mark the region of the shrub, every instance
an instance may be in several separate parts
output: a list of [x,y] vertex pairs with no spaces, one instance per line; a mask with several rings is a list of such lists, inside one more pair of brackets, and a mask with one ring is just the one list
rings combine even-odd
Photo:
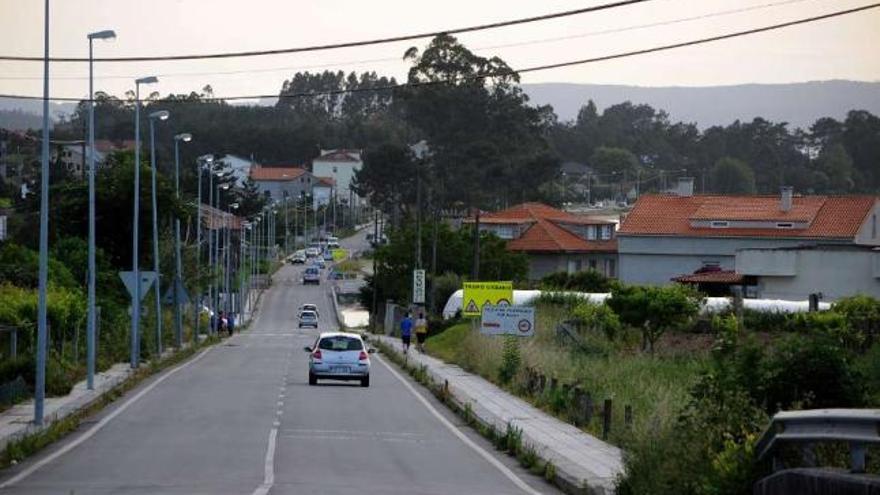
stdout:
[[574,308],[571,313],[572,322],[578,325],[579,329],[584,329],[591,332],[600,332],[606,336],[609,340],[614,340],[621,327],[620,321],[617,315],[606,304],[596,304],[586,301],[580,301]]
[[684,286],[676,285],[665,287],[641,286],[621,286],[612,287],[611,297],[605,302],[619,317],[622,322],[642,330],[643,334],[643,348],[653,352],[655,343],[666,330],[687,324],[699,312],[701,301],[699,294]]
[[857,335],[861,345],[859,350],[865,350],[871,347],[877,340],[880,329],[880,300],[864,295],[858,295],[841,299],[834,304],[832,308],[833,312],[843,315],[849,324]]
[[498,377],[502,384],[509,384],[518,372],[522,359],[520,354],[519,337],[513,336],[507,336],[505,339],[501,359],[501,363],[498,372]]
[[570,274],[564,271],[552,273],[546,276],[541,279],[541,288],[545,290],[564,290],[594,293],[601,293],[608,292],[611,288],[612,284],[612,280],[595,270],[589,270],[581,271]]
[[462,287],[462,283],[461,279],[457,274],[450,272],[446,272],[431,279],[431,289],[433,293],[434,301],[434,308],[430,308],[433,313],[437,314],[441,314],[450,296],[456,291]]

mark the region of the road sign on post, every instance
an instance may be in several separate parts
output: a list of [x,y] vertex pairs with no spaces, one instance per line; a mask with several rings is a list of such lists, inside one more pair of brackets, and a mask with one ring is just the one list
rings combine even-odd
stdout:
[[[163,304],[177,304],[181,305],[188,304],[190,301],[188,293],[181,280],[177,280],[176,283],[167,289],[163,297]],[[174,290],[176,285],[176,291]]]
[[485,335],[501,335],[530,336],[534,335],[535,319],[535,308],[530,306],[497,306],[487,305],[482,308],[481,329],[481,333]]
[[[143,299],[156,279],[156,273],[149,271],[140,271],[140,298]],[[134,282],[134,271],[120,271],[119,275],[130,295],[134,298],[134,291],[135,287]]]
[[510,306],[513,302],[513,285],[511,281],[499,281],[495,282],[464,282],[463,288],[462,314],[465,316],[480,316],[482,311],[482,307],[486,305],[491,305]]
[[425,304],[425,269],[417,269],[413,271],[413,298],[412,302],[415,304]]

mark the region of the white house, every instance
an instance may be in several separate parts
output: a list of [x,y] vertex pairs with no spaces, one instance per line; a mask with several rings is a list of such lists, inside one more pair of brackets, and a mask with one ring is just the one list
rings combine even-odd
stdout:
[[314,176],[302,167],[286,166],[266,166],[256,165],[250,169],[250,176],[261,192],[273,201],[283,201],[285,196],[289,198],[298,198],[311,193],[315,182]]
[[215,162],[219,164],[219,170],[225,173],[231,173],[231,176],[234,177],[236,187],[241,188],[244,184],[250,173],[251,168],[257,164],[252,159],[242,157],[235,155],[227,154]]
[[315,181],[312,189],[313,201],[313,207],[316,211],[321,206],[330,204],[335,191],[335,184],[333,179],[329,177],[315,177]]
[[354,179],[355,173],[362,168],[363,164],[362,158],[360,150],[336,149],[332,150],[321,150],[321,155],[313,160],[312,165],[312,173],[317,177],[323,177],[330,178],[334,181],[336,193],[347,197]]

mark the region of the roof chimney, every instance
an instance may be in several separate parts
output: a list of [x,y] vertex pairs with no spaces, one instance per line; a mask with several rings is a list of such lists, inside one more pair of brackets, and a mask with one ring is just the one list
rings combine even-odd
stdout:
[[678,188],[677,192],[678,196],[685,197],[689,197],[693,196],[694,190],[694,177],[680,177],[678,180]]
[[786,212],[790,211],[792,207],[793,195],[793,187],[789,186],[784,186],[781,188],[780,209],[781,211]]

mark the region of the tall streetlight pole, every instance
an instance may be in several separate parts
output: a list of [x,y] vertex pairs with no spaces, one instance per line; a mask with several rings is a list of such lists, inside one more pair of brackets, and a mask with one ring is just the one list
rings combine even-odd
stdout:
[[35,391],[34,424],[42,427],[44,408],[46,359],[47,327],[47,289],[48,267],[48,217],[49,199],[48,195],[49,179],[49,76],[49,0],[45,0],[44,15],[44,63],[43,92],[43,111],[41,157],[41,180],[39,260],[39,289],[38,314],[37,351],[35,377]]
[[88,194],[89,198],[88,239],[88,302],[87,325],[87,390],[94,390],[96,319],[95,244],[96,229],[95,222],[95,130],[94,111],[95,107],[93,85],[93,39],[110,40],[115,38],[115,32],[111,30],[106,30],[86,35],[89,42],[89,115]]
[[284,244],[285,248],[284,250],[286,255],[290,253],[289,243],[290,229],[289,231],[288,199],[288,194],[286,190],[284,193],[283,205],[284,209],[284,217],[285,237]]
[[136,90],[135,95],[135,149],[134,182],[132,258],[133,285],[131,335],[131,368],[137,368],[139,364],[140,342],[139,330],[140,316],[140,302],[141,298],[140,291],[139,246],[139,221],[140,199],[140,111],[141,103],[139,97],[139,88],[141,84],[150,84],[157,83],[158,79],[153,76],[135,79]]
[[197,234],[196,247],[196,260],[197,280],[199,281],[198,294],[196,301],[196,313],[195,330],[193,334],[193,342],[194,346],[198,344],[203,296],[202,298],[203,291],[200,285],[201,259],[201,242],[202,220],[201,212],[202,196],[202,178],[203,168],[207,167],[209,174],[212,174],[211,168],[213,161],[213,157],[209,156],[204,159],[204,165],[200,162],[197,166],[198,177],[197,182],[198,191],[197,194],[197,213],[196,230]]
[[[222,230],[219,228],[215,230],[215,236],[214,250],[215,248],[214,256],[215,264],[222,266],[221,264],[220,251],[220,246]],[[221,190],[228,190],[230,185],[226,184],[221,185],[218,180],[217,189],[215,211],[221,211],[221,203],[220,198]],[[220,307],[220,280],[217,280],[215,295],[214,305],[215,309]],[[218,178],[222,176],[224,174],[218,174]]]
[[165,109],[149,114],[150,129],[151,184],[152,219],[153,247],[153,267],[155,274],[155,300],[156,322],[157,356],[161,356],[163,348],[162,343],[162,323],[161,300],[161,278],[159,258],[158,227],[157,200],[157,170],[155,146],[155,122],[167,120],[171,114]]
[[[178,349],[182,347],[182,315],[179,298],[179,289],[182,285],[182,267],[180,237],[180,220],[179,217],[175,219],[175,275],[173,283],[173,290],[175,317],[175,331],[176,345]],[[179,172],[179,142],[188,142],[192,140],[192,135],[188,133],[182,133],[174,136],[175,166],[175,198],[180,201]]]

